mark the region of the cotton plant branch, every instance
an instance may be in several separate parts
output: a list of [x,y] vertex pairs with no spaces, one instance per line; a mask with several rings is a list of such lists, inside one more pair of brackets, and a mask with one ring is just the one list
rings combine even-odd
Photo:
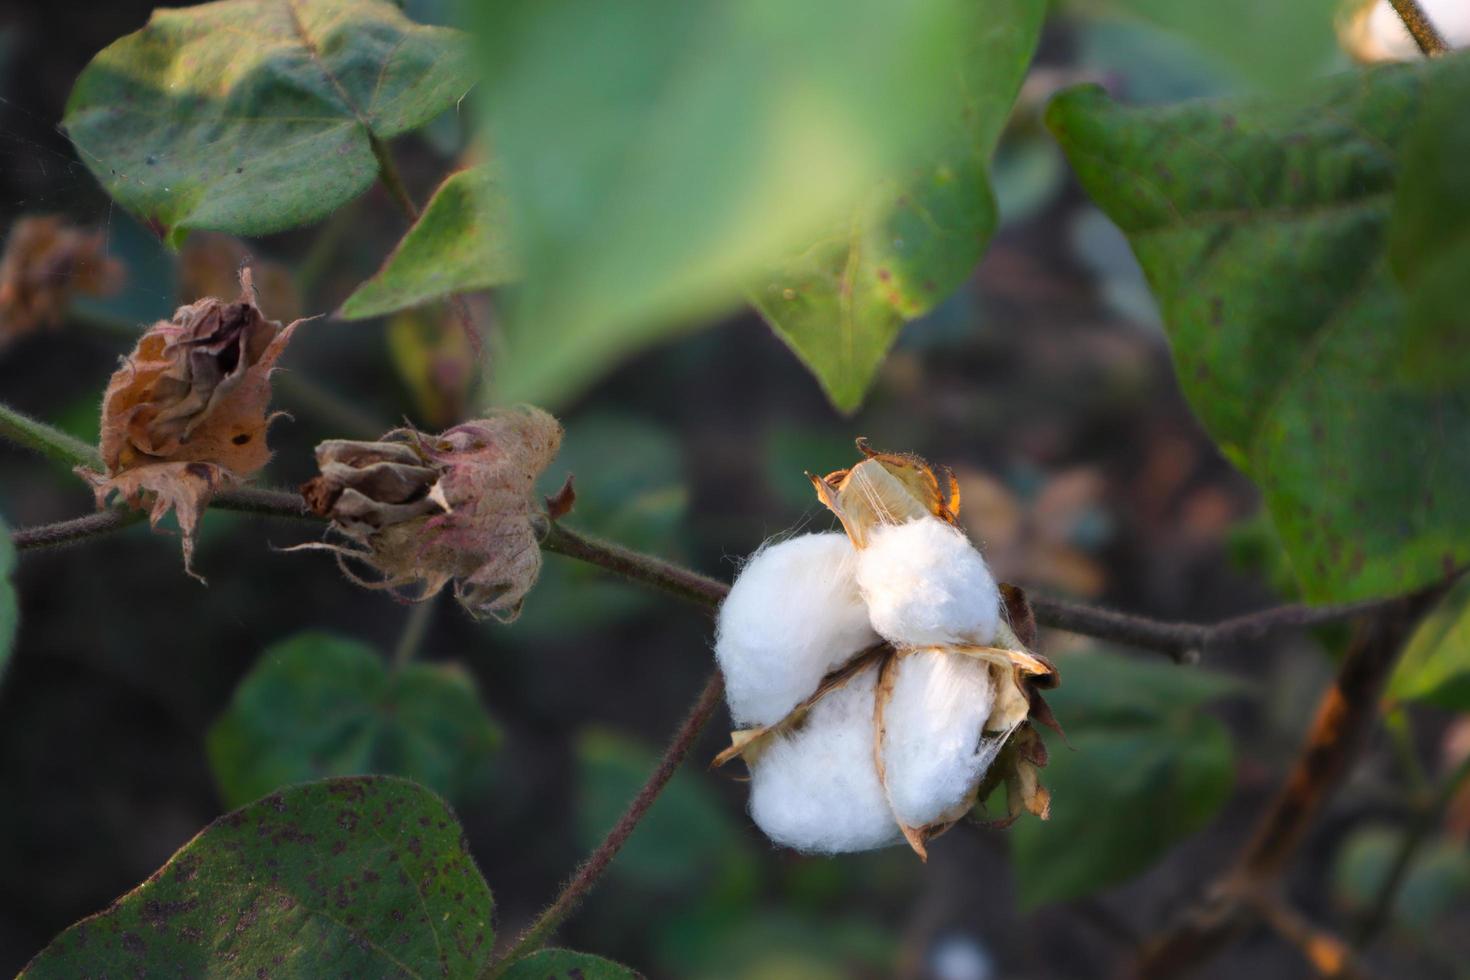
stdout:
[[1420,50],[1427,57],[1441,56],[1448,53],[1450,48],[1445,38],[1437,29],[1418,0],[1388,0]]
[[514,962],[544,945],[590,890],[616,856],[693,747],[700,734],[719,705],[723,692],[723,678],[715,671],[674,734],[657,766],[617,822],[599,845],[577,870],[552,903],[480,977],[485,980],[501,976]]
[[1333,681],[1320,700],[1313,721],[1287,779],[1257,823],[1254,832],[1235,862],[1207,889],[1202,899],[1179,915],[1171,927],[1146,945],[1135,974],[1144,980],[1180,977],[1219,953],[1260,915],[1260,898],[1272,888],[1309,829],[1343,779],[1377,716],[1379,696],[1404,644],[1423,612],[1443,593],[1443,586],[1395,600],[1361,621]]
[[1342,980],[1369,980],[1370,975],[1349,945],[1336,935],[1314,924],[1274,892],[1265,892],[1255,897],[1254,904],[1263,921],[1279,936],[1298,950],[1317,976]]

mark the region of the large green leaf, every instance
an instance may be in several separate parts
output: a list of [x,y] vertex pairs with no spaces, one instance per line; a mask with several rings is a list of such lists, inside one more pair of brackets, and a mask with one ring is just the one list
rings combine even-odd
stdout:
[[1385,255],[1402,149],[1426,94],[1446,85],[1463,91],[1470,60],[1458,55],[1410,67],[1388,67],[1340,77],[1306,95],[1273,102],[1203,102],[1150,110],[1120,108],[1095,88],[1072,90],[1054,100],[1047,117],[1086,189],[1126,233],[1162,306],[1183,391],[1223,450],[1259,484],[1308,599],[1347,600],[1404,591],[1440,578],[1446,570],[1470,559],[1470,498],[1462,490],[1470,476],[1470,387],[1430,388],[1406,366],[1405,293]]
[[339,313],[349,319],[360,319],[384,314],[457,293],[487,288],[513,280],[518,274],[518,264],[512,251],[505,198],[489,167],[483,165],[458,172],[447,179],[435,193],[419,218],[376,274],[361,285],[346,299]]
[[539,951],[515,962],[501,975],[504,980],[636,980],[639,974],[619,964],[593,955],[561,949],[548,949]]
[[934,67],[955,64],[969,37],[975,0],[810,0],[795,4],[777,0],[632,0],[612,4],[597,0],[511,0],[478,6],[488,78],[484,92],[498,164],[503,164],[527,277],[508,313],[497,376],[499,398],[546,403],[576,391],[613,361],[690,321],[729,309],[759,270],[829,225],[879,180],[920,160],[950,119],[952,76]]
[[378,652],[356,641],[321,633],[304,633],[271,647],[237,689],[229,708],[210,730],[207,741],[210,762],[227,804],[234,806],[284,785],[327,776],[376,773],[408,776],[453,799],[463,799],[482,786],[500,736],[481,703],[471,678],[459,667],[415,662],[391,670]]
[[379,173],[374,143],[419,127],[456,101],[472,84],[468,54],[457,31],[413,24],[390,0],[224,0],[193,7],[156,10],[145,27],[109,45],[81,72],[67,105],[64,126],[83,160],[119,203],[178,238],[186,229],[214,229],[256,236],[317,220],[366,189]]
[[1022,903],[1028,907],[1078,897],[1127,879],[1150,867],[1178,841],[1203,827],[1230,795],[1234,774],[1230,735],[1217,719],[1199,710],[1206,702],[1237,690],[1237,684],[1218,675],[1096,652],[1060,660],[1064,684],[1046,696],[1066,732],[1070,746],[1058,739],[1050,739],[1050,759],[1042,778],[1053,796],[1049,821],[1022,820],[1009,833]]
[[18,626],[19,616],[18,601],[11,578],[16,564],[16,554],[8,526],[0,519],[0,676],[11,655]]
[[930,311],[968,278],[995,229],[998,214],[987,175],[989,161],[1034,49],[1046,6],[1042,0],[975,0],[957,27],[967,42],[950,62],[932,64],[927,70],[949,81],[943,105],[947,129],[940,149],[871,190],[863,200],[752,280],[750,300],[815,375],[836,407],[845,411],[856,410],[903,323]]
[[229,977],[473,977],[488,958],[493,944],[491,894],[469,854],[459,821],[439,798],[409,781],[384,776],[329,780],[293,787],[221,817],[176,853],[155,875],[105,909],[62,932],[20,975],[28,980],[108,976]]
[[1418,626],[1391,678],[1386,691],[1388,698],[1403,701],[1426,701],[1456,711],[1470,711],[1470,577],[1459,583]]

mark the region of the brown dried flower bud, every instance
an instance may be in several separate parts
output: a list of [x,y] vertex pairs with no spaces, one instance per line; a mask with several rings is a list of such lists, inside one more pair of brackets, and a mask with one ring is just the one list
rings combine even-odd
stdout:
[[271,456],[266,439],[271,372],[300,320],[286,327],[265,318],[255,303],[250,269],[240,272],[241,297],[231,304],[210,297],[179,309],[170,320],[152,325],[112,377],[103,398],[100,449],[106,473],[80,468],[76,471],[93,486],[99,508],[114,494],[140,508],[151,498],[150,520],[155,524],[172,508],[182,529],[185,566],[190,571],[195,530],[199,517],[216,491],[261,469]]
[[22,218],[13,225],[0,261],[0,345],[41,326],[59,325],[73,294],[100,296],[114,292],[122,285],[124,270],[121,263],[106,255],[106,235],[101,229],[88,231],[66,225],[60,216],[48,215]]
[[[540,572],[541,554],[534,519],[540,511],[533,496],[534,482],[555,456],[563,433],[557,420],[537,408],[527,407],[495,412],[488,418],[462,423],[437,436],[400,428],[373,442],[333,440],[319,444],[316,454],[321,473],[300,488],[309,508],[332,521],[332,530],[351,544],[322,543],[302,547],[334,551],[345,575],[360,585],[389,590],[414,601],[425,600],[453,582],[456,597],[472,615],[512,622]],[[380,577],[373,582],[352,573],[346,561],[360,561]]]

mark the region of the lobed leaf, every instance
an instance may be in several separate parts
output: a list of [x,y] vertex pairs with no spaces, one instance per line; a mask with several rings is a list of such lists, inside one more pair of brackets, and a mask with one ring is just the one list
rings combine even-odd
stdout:
[[1391,677],[1386,690],[1387,698],[1399,701],[1424,701],[1455,711],[1470,711],[1470,577],[1459,583],[1417,627]]
[[520,274],[507,225],[509,214],[503,191],[486,165],[455,172],[438,188],[421,215],[377,273],[362,284],[346,299],[339,312],[346,319],[362,319],[392,312],[458,293],[484,289],[514,280]]
[[85,163],[115,199],[177,242],[188,229],[211,229],[255,236],[318,220],[371,186],[379,170],[374,144],[423,125],[463,96],[473,82],[468,54],[458,31],[415,24],[390,0],[223,0],[192,7],[155,10],[145,27],[109,45],[82,71],[68,100],[63,125]]
[[761,270],[749,287],[750,300],[816,377],[835,406],[846,413],[856,410],[903,324],[932,310],[970,276],[997,224],[997,210],[987,175],[989,162],[1036,45],[1046,5],[1038,0],[984,0],[969,5],[958,28],[966,39],[963,49],[951,52],[952,59],[926,69],[947,80],[948,88],[939,98],[945,123],[944,138],[919,166],[910,167],[870,189],[860,204],[835,217],[821,233],[801,242],[791,254]]
[[1407,357],[1406,288],[1388,255],[1390,224],[1404,222],[1396,196],[1406,184],[1404,147],[1427,100],[1438,90],[1465,91],[1470,59],[1461,54],[1420,64],[1373,69],[1336,78],[1309,93],[1282,101],[1200,102],[1159,109],[1121,108],[1095,88],[1072,89],[1055,99],[1047,118],[1087,191],[1127,235],[1161,303],[1183,391],[1224,452],[1259,484],[1277,529],[1310,600],[1350,600],[1411,590],[1470,560],[1470,501],[1461,490],[1470,476],[1470,389],[1430,384]]
[[971,4],[952,0],[811,0],[805,3],[642,0],[613,4],[580,0],[552,4],[520,0],[482,6],[480,32],[489,78],[484,93],[498,165],[503,165],[527,278],[509,307],[496,383],[501,400],[552,403],[577,391],[611,363],[693,321],[730,309],[759,270],[821,232],[877,181],[922,159],[951,117],[952,78],[933,66],[955,64],[971,24]]
[[270,648],[236,690],[230,706],[208,732],[207,745],[211,767],[227,804],[233,807],[288,784],[329,776],[365,774],[399,775],[411,778],[452,799],[465,799],[482,785],[501,736],[480,702],[471,677],[454,665],[411,663],[392,670],[377,651],[353,640],[321,633],[302,633]]
[[493,942],[491,894],[472,859],[456,817],[438,797],[405,779],[357,776],[294,786],[221,817],[173,855],[158,872],[105,910],[66,929],[20,973],[27,980],[92,976],[253,976],[471,977],[488,961]]

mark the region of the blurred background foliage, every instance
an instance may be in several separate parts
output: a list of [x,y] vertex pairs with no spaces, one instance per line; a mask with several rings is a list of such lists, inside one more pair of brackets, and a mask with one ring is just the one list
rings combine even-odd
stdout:
[[[1299,594],[1297,571],[1252,484],[1219,453],[1180,392],[1160,307],[1124,233],[1080,189],[1041,111],[1060,87],[1090,81],[1135,107],[1212,96],[1297,98],[1312,79],[1362,60],[1412,56],[1379,3],[1053,2],[1028,71],[1043,4],[995,0],[1015,30],[987,38],[984,97],[970,104],[913,66],[959,60],[979,5],[937,0],[909,18],[894,4],[495,4],[471,12],[491,78],[394,146],[411,197],[427,203],[450,169],[477,168],[446,190],[481,203],[427,217],[367,292],[357,292],[404,238],[406,223],[379,186],[317,223],[247,239],[191,234],[178,254],[103,192],[58,127],[74,81],[98,50],[143,25],[149,1],[93,5],[0,5],[0,222],[48,212],[100,230],[128,277],[113,296],[78,298],[60,328],[29,333],[0,347],[0,399],[95,441],[100,386],[141,325],[229,284],[243,254],[254,256],[265,312],[280,319],[343,310],[302,330],[286,360],[269,482],[291,486],[310,475],[310,448],[324,436],[369,436],[403,419],[438,429],[492,396],[550,398],[568,428],[542,494],[576,477],[575,527],[724,576],[770,534],[827,523],[803,475],[850,464],[854,435],[953,465],[963,486],[963,519],[1002,579],[1162,617],[1206,622]],[[349,585],[322,556],[280,554],[313,529],[214,512],[205,522],[197,561],[209,589],[181,575],[174,550],[138,526],[80,548],[0,560],[0,968],[17,969],[59,930],[140,882],[211,818],[280,784],[324,775],[373,772],[410,776],[452,800],[495,897],[501,935],[525,925],[633,795],[710,663],[704,617],[555,556],[513,627],[478,626],[445,601],[417,613]],[[963,827],[933,843],[927,866],[898,849],[825,861],[775,851],[745,817],[743,787],[692,763],[680,772],[562,939],[661,977],[1102,977],[1241,843],[1252,815],[1279,782],[1346,633],[1327,629],[1212,655],[1201,670],[1178,668],[1055,633],[1042,641],[1065,677],[1053,701],[1069,740],[1050,739],[1053,820],[1000,831]],[[1470,593],[1463,584],[1419,630],[1387,694],[1395,713],[1307,844],[1287,888],[1313,917],[1367,917],[1410,832],[1420,834],[1374,960],[1388,975],[1457,976],[1470,952],[1470,794],[1440,792],[1470,753]],[[873,198],[841,221],[874,236],[902,225],[913,189],[927,190],[986,255],[937,286],[847,310],[869,357],[830,365],[760,295],[771,254],[828,242],[833,206],[867,187]],[[12,527],[65,519],[92,506],[80,481],[8,446],[0,446],[0,511]],[[1444,220],[1388,248],[1434,247],[1416,330],[1443,340],[1464,240],[1436,241]],[[1296,953],[1255,934],[1211,967],[1210,975],[1300,976]],[[495,285],[524,271],[524,281],[468,302],[488,333],[495,388],[484,387],[446,291]],[[832,273],[826,254],[781,265],[781,280],[823,298]],[[1451,202],[1470,184],[1431,145],[1414,157]],[[961,204],[943,194],[945,173],[919,166],[937,139],[967,178]],[[420,24],[459,20],[450,4],[409,0],[405,12]],[[915,63],[853,61],[901,35]],[[925,240],[908,232],[883,239],[897,270]],[[500,157],[488,164],[469,135],[488,114]],[[518,189],[511,204],[482,189],[493,165]],[[398,664],[393,651],[422,630],[417,661]],[[712,730],[695,750],[697,764],[723,742]],[[749,295],[785,337],[739,306]],[[1463,19],[1442,24],[1452,39],[1470,36]],[[818,327],[845,316],[818,305]]]

